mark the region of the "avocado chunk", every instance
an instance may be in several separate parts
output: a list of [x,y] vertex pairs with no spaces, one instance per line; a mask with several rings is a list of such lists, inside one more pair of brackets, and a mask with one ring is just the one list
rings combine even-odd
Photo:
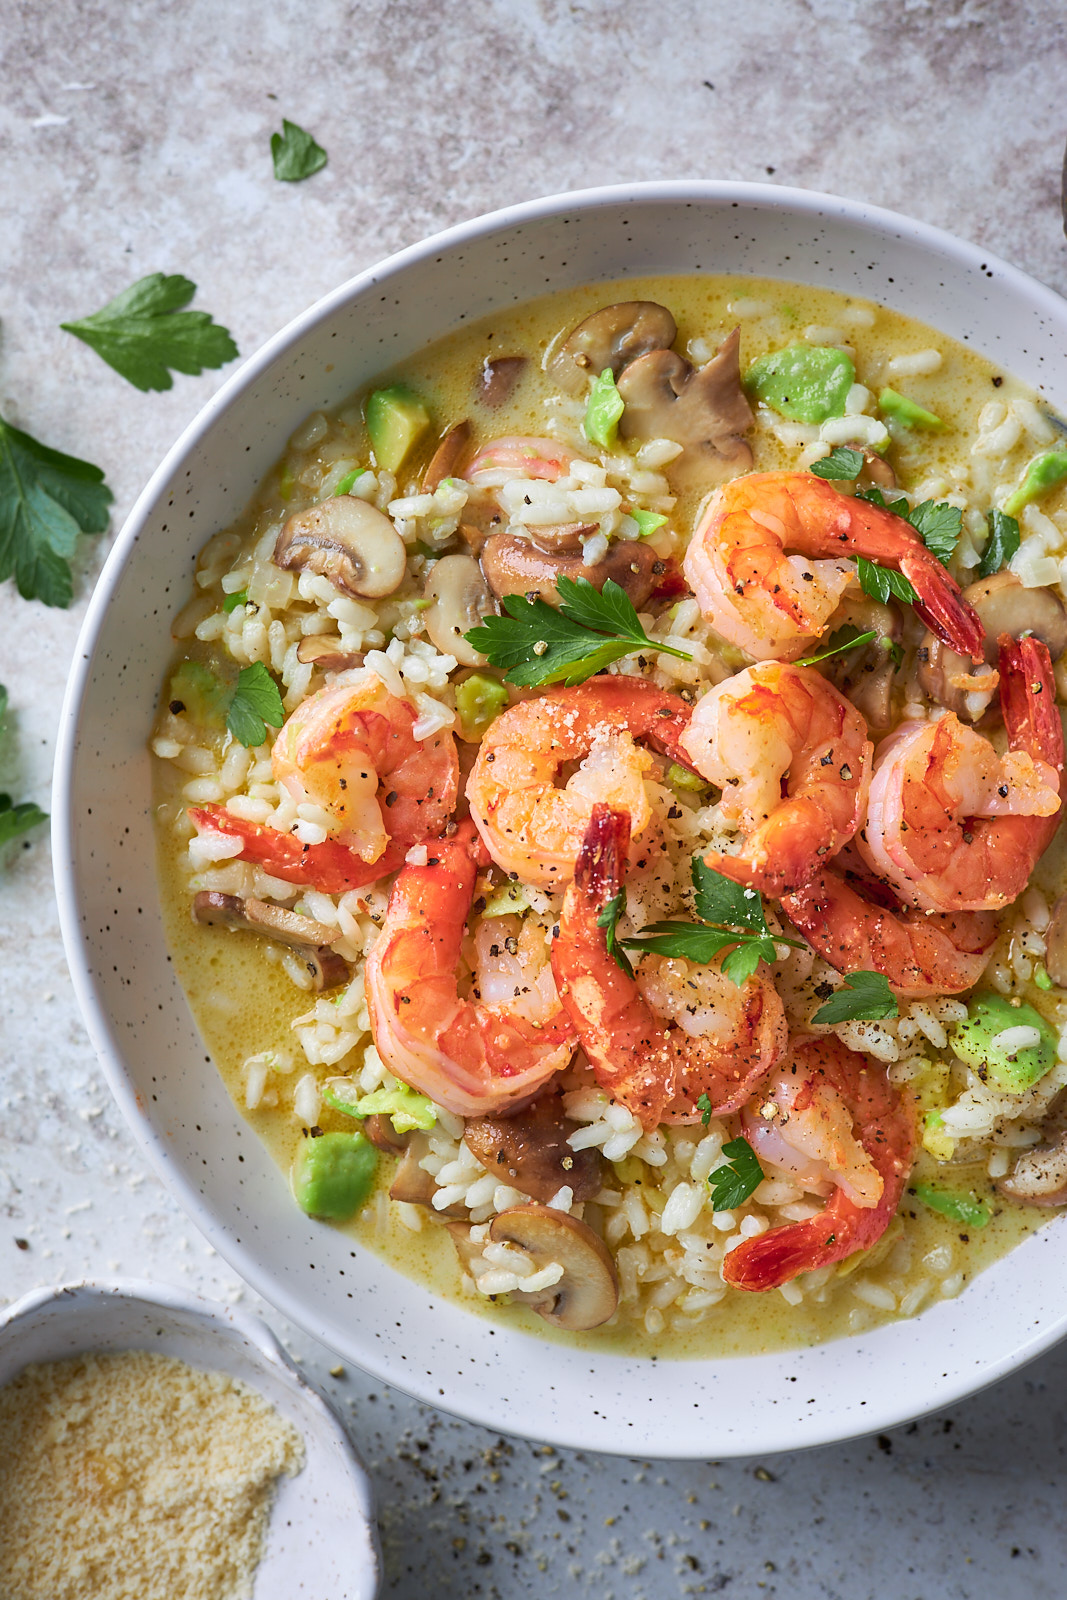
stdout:
[[366,404],[366,426],[377,464],[384,469],[395,474],[416,442],[429,427],[430,417],[426,406],[416,393],[403,384],[396,384],[371,393]]
[[508,693],[503,683],[485,674],[473,673],[456,687],[456,702],[460,720],[460,737],[468,742],[478,742],[498,715],[508,705]]
[[1004,504],[1003,511],[1009,516],[1015,517],[1028,504],[1037,499],[1067,479],[1067,451],[1062,448],[1040,454],[1031,460],[1021,483]]
[[966,1191],[944,1189],[932,1184],[919,1182],[915,1184],[911,1191],[926,1207],[948,1218],[952,1221],[973,1228],[984,1228],[991,1219],[993,1214],[993,1202],[987,1197],[981,1197],[973,1189]]
[[855,380],[855,370],[851,358],[837,347],[797,344],[761,357],[750,366],[742,383],[746,391],[786,418],[807,424],[820,424],[831,418],[844,415],[849,392]]
[[294,1162],[291,1177],[293,1194],[302,1210],[312,1217],[343,1221],[352,1217],[368,1196],[373,1186],[379,1155],[362,1133],[332,1132],[309,1138],[302,1144]]
[[922,407],[918,403],[887,386],[880,393],[878,403],[880,412],[887,420],[904,428],[931,431],[944,431],[946,425],[938,416]]
[[956,1025],[952,1045],[957,1056],[974,1070],[982,1080],[1007,1093],[1021,1094],[1027,1091],[1050,1070],[1056,1059],[1057,1033],[1037,1010],[1026,1004],[1014,1004],[1006,997],[989,993],[976,996],[969,1002],[967,1018]]

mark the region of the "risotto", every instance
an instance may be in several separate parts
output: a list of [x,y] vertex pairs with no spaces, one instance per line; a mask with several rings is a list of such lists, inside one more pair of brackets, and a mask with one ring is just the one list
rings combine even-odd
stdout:
[[170,944],[201,1030],[235,1101],[274,1154],[299,1206],[478,1311],[559,1337],[658,1354],[705,1354],[802,1344],[861,1330],[948,1297],[1067,1201],[1067,931],[1060,821],[1067,622],[1067,448],[1062,425],[1037,396],[954,341],[878,305],[777,281],[707,277],[605,284],[545,299],[455,333],[331,413],[308,417],[242,517],[202,549],[153,735],[161,877]]

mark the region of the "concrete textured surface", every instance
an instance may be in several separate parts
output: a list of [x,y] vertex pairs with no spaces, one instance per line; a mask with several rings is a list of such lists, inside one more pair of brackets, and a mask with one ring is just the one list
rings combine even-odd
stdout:
[[[663,177],[725,177],[785,183],[859,197],[941,224],[1002,254],[1062,292],[1067,290],[1067,253],[1057,206],[1066,121],[1067,31],[1062,0],[766,0],[753,7],[712,0],[476,0],[472,3],[204,0],[0,0],[0,411],[51,445],[102,464],[115,494],[114,531],[163,452],[226,374],[178,378],[169,394],[141,395],[60,328],[149,271],[184,272],[199,284],[197,303],[230,328],[245,356],[300,309],[362,267],[439,227],[517,199],[602,182]],[[353,1372],[331,1378],[332,1357],[267,1313],[312,1375],[347,1411],[379,1492],[389,1600],[427,1595],[655,1600],[702,1594],[820,1600],[1050,1600],[1063,1594],[1067,1538],[1067,1352],[1062,1350],[950,1413],[872,1441],[760,1462],[650,1464],[540,1449],[435,1414]],[[47,840],[41,831],[6,855],[0,889],[0,1305],[32,1287],[99,1271],[154,1276],[253,1303],[145,1167],[103,1084],[76,1009],[58,937]],[[108,539],[82,541],[72,609],[52,612],[0,584],[0,678],[12,694],[14,736],[0,753],[0,787],[46,806],[60,697],[84,607]],[[329,152],[329,167],[303,185],[273,181],[268,138],[285,115],[311,130]]]

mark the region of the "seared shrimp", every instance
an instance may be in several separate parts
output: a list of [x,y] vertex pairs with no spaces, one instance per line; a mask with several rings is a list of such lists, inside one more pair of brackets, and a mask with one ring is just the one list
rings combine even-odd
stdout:
[[197,827],[242,839],[241,858],[262,864],[278,877],[333,893],[360,887],[398,869],[411,843],[440,833],[456,806],[458,794],[458,758],[452,732],[440,732],[422,740],[414,738],[415,710],[408,701],[393,696],[375,673],[362,673],[353,681],[338,680],[301,703],[284,724],[271,751],[274,776],[296,801],[317,808],[329,837],[309,844],[291,834],[238,819],[221,806],[205,806],[189,813]]
[[997,930],[995,917],[990,912],[958,911],[946,914],[925,914],[913,908],[901,910],[891,896],[886,904],[874,903],[836,867],[820,871],[798,891],[781,899],[782,909],[811,946],[839,972],[874,971],[884,974],[897,996],[915,998],[959,993],[976,985],[985,970]]
[[577,1041],[574,1029],[559,1000],[547,957],[537,971],[515,972],[506,963],[493,965],[492,937],[506,943],[503,932],[481,928],[478,993],[467,999],[459,996],[457,968],[478,870],[489,861],[469,818],[448,838],[429,843],[426,865],[406,863],[394,883],[382,929],[366,964],[366,990],[375,1044],[384,1063],[396,1076],[459,1116],[480,1116],[519,1106],[532,1098],[552,1076],[569,1062]]
[[862,716],[813,668],[768,661],[743,671],[709,691],[700,701],[679,741],[696,770],[723,790],[720,809],[725,820],[739,822],[747,838],[737,856],[708,855],[707,866],[775,898],[807,882],[852,836],[861,823],[869,781],[872,748]]
[[501,437],[483,446],[464,470],[464,478],[478,487],[495,487],[517,476],[554,482],[567,474],[575,453],[564,445],[547,437]]
[[[569,880],[596,800],[630,814],[633,837],[646,830],[652,815],[642,779],[654,766],[653,758],[634,741],[645,740],[672,760],[689,762],[678,741],[691,713],[684,701],[635,678],[601,676],[576,688],[548,690],[543,696],[513,705],[494,721],[482,741],[466,790],[472,817],[494,861],[500,868],[542,888],[563,887]],[[581,765],[561,787],[556,787],[563,766],[581,760]]]
[[707,622],[723,637],[757,659],[795,660],[817,639],[856,574],[853,559],[860,556],[903,573],[917,590],[916,612],[947,645],[976,661],[982,658],[983,625],[946,570],[907,521],[885,509],[846,494],[812,473],[771,472],[734,478],[717,491],[708,504],[685,555],[684,570]]
[[883,1234],[897,1208],[911,1169],[915,1140],[914,1113],[910,1102],[889,1083],[884,1068],[832,1038],[796,1040],[788,1059],[745,1107],[742,1128],[763,1165],[792,1176],[813,1193],[833,1191],[824,1211],[806,1221],[790,1223],[743,1241],[726,1255],[722,1269],[723,1280],[737,1288],[759,1292],[776,1288],[800,1274],[840,1260],[874,1244]]
[[995,910],[1010,904],[1025,888],[1036,862],[1052,840],[1060,820],[1064,741],[1048,647],[1032,636],[1016,642],[1004,634],[998,642],[1001,702],[1009,743],[1009,753],[999,757],[989,740],[948,713],[936,722],[905,723],[879,746],[870,791],[867,819],[857,844],[868,863],[904,900],[926,911]]
[[600,1085],[651,1129],[661,1121],[698,1121],[697,1098],[706,1093],[716,1114],[737,1109],[778,1060],[786,1046],[787,1032],[782,1003],[770,979],[757,973],[739,988],[723,975],[718,961],[696,968],[685,961],[646,957],[635,980],[624,973],[608,952],[605,932],[597,920],[605,905],[620,892],[629,839],[629,823],[625,813],[597,803],[581,846],[574,879],[567,891],[551,958],[556,984]]

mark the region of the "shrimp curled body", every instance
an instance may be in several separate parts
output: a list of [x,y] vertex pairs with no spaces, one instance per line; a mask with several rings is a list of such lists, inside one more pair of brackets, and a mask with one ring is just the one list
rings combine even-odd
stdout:
[[382,929],[366,964],[366,991],[375,1045],[386,1066],[399,1078],[457,1115],[469,1118],[521,1107],[569,1060],[577,1043],[573,1026],[559,1002],[547,959],[538,975],[509,1003],[490,1003],[458,994],[457,967],[478,870],[489,862],[470,820],[465,820],[452,837],[428,844],[426,864],[406,863],[394,883]]
[[733,676],[701,698],[680,741],[696,770],[724,791],[720,807],[724,820],[739,822],[747,837],[738,856],[708,855],[707,865],[739,882],[776,898],[805,882],[852,837],[862,820],[869,781],[872,748],[863,718],[847,700],[813,668],[767,661]]
[[896,1211],[910,1172],[915,1141],[914,1113],[910,1102],[888,1082],[885,1069],[831,1037],[795,1041],[790,1056],[743,1112],[744,1132],[761,1160],[817,1192],[833,1186],[825,1210],[805,1221],[789,1223],[743,1241],[724,1257],[723,1280],[740,1290],[763,1291],[776,1288],[802,1273],[839,1261],[874,1244],[881,1237]]
[[723,974],[718,962],[691,970],[686,962],[647,957],[636,980],[626,975],[608,951],[605,932],[597,920],[604,906],[620,892],[629,834],[626,815],[599,803],[594,808],[551,952],[558,990],[575,1024],[598,1083],[651,1129],[661,1122],[697,1122],[697,1099],[707,1093],[715,1113],[733,1111],[745,1102],[755,1084],[769,1072],[786,1047],[787,1033],[783,1007],[771,980],[756,973],[739,988]]
[[684,571],[706,620],[721,636],[757,659],[796,660],[819,637],[848,587],[855,584],[854,558],[861,556],[906,575],[916,592],[915,610],[937,636],[964,656],[982,659],[983,625],[953,580],[908,522],[886,509],[841,492],[833,484],[810,473],[770,472],[734,478],[713,495],[701,519],[684,558]]

